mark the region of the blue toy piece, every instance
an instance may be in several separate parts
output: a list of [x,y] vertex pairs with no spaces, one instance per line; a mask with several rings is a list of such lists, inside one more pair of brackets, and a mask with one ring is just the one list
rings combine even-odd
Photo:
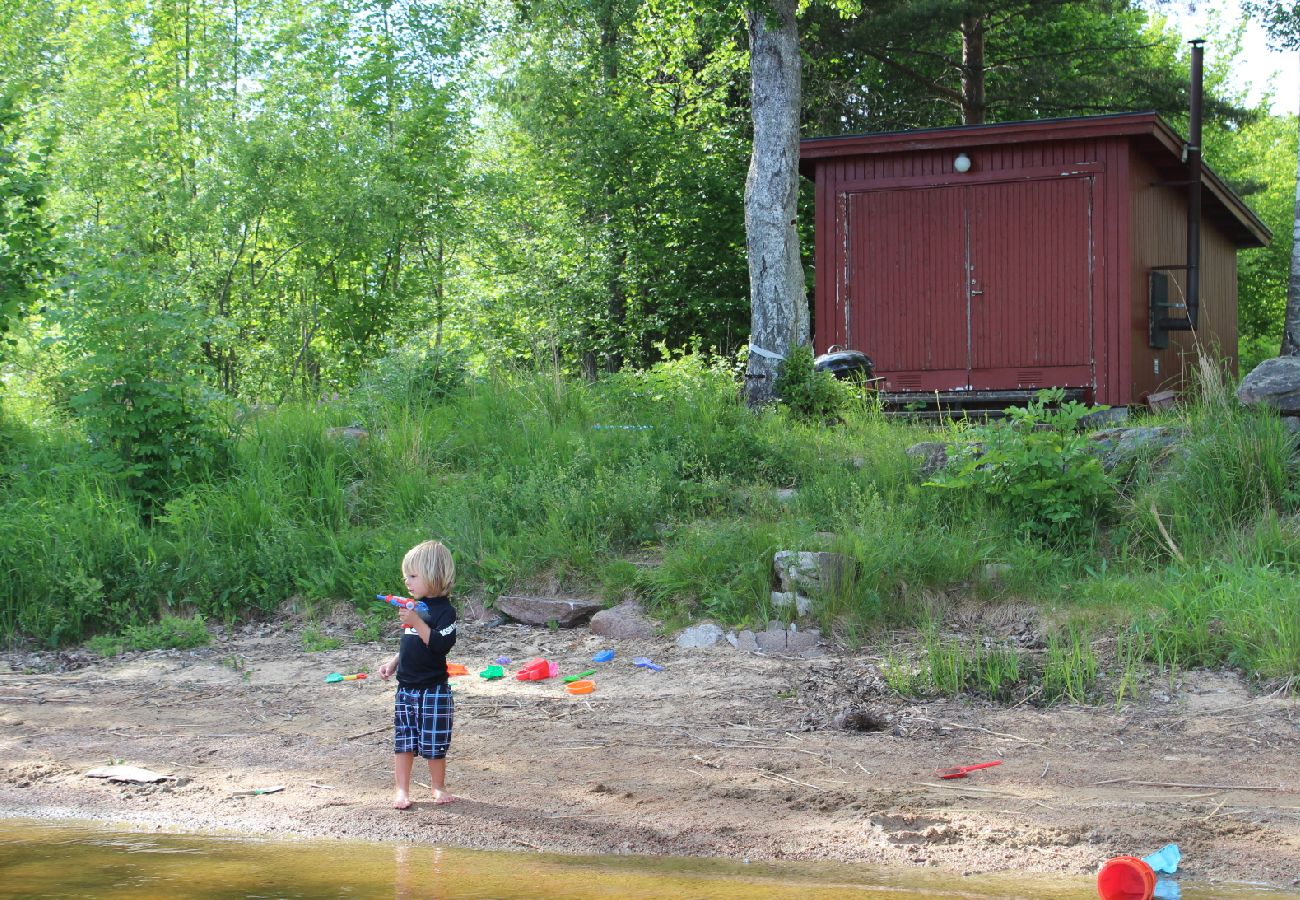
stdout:
[[646,657],[637,657],[633,659],[633,664],[636,666],[652,670],[653,671],[662,671],[663,667],[656,664]]
[[592,661],[599,663],[607,662],[613,660],[616,652],[611,649],[607,649],[599,652],[593,656]]
[[1174,874],[1181,859],[1181,852],[1176,844],[1170,843],[1160,850],[1143,858],[1156,874]]

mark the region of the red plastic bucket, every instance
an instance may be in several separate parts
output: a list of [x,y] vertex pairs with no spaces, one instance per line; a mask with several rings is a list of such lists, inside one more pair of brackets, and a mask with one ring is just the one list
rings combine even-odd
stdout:
[[1097,875],[1097,891],[1101,900],[1152,900],[1157,877],[1151,867],[1142,859],[1130,856],[1120,856],[1108,860],[1103,864]]

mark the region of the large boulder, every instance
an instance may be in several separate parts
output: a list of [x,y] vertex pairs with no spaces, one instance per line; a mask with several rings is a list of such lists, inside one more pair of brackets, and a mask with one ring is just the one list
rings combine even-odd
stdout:
[[561,627],[572,627],[585,621],[604,608],[603,604],[597,601],[578,599],[558,599],[511,595],[498,596],[495,606],[499,611],[524,624],[544,626],[554,621]]
[[611,608],[601,610],[592,617],[589,627],[592,633],[605,638],[621,640],[633,640],[651,638],[655,632],[655,625],[645,614],[640,605],[634,601],[628,601]]
[[719,640],[723,638],[723,630],[714,623],[702,623],[683,630],[678,636],[676,642],[677,646],[684,649],[695,649],[711,647],[717,644]]
[[927,478],[945,468],[949,461],[946,444],[942,442],[921,442],[909,447],[905,452],[907,456],[920,460],[919,474],[922,478]]
[[1091,435],[1093,452],[1100,460],[1105,471],[1110,472],[1129,462],[1139,458],[1156,459],[1178,443],[1185,434],[1185,429],[1167,426],[1149,426],[1147,427],[1116,428],[1099,431]]
[[1243,379],[1236,393],[1238,399],[1244,406],[1266,405],[1276,409],[1281,415],[1292,416],[1300,415],[1300,357],[1277,357],[1264,361]]

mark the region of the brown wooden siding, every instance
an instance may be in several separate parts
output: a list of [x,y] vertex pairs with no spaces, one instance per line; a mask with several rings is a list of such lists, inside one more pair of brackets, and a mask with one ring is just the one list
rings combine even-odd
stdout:
[[[1226,363],[1235,376],[1237,351],[1237,278],[1236,247],[1219,228],[1203,216],[1201,235],[1201,296],[1198,333],[1170,332],[1168,349],[1150,348],[1148,338],[1149,275],[1154,266],[1186,264],[1186,188],[1159,186],[1162,179],[1151,164],[1135,153],[1131,160],[1131,202],[1133,227],[1130,241],[1132,261],[1129,279],[1131,298],[1128,333],[1131,341],[1132,371],[1129,402],[1142,402],[1149,394],[1166,389],[1185,389],[1187,376],[1196,363],[1195,347],[1198,342]],[[1183,269],[1169,270],[1171,300],[1185,300],[1186,273]]]

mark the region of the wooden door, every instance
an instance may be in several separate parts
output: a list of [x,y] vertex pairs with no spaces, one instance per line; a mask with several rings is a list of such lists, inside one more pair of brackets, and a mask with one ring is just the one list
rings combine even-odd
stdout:
[[972,185],[969,189],[968,215],[971,388],[994,389],[1085,385],[1091,383],[1092,228],[1091,177]]
[[956,379],[964,384],[969,363],[967,330],[964,187],[905,190],[881,190],[848,195],[849,270],[846,274],[846,329],[853,348],[866,352],[873,360],[876,372],[890,378],[894,390],[929,389]]
[[1090,177],[1065,178],[858,192],[847,194],[848,250],[841,310],[852,347],[868,354],[892,391],[994,390],[1091,385],[1092,259],[1092,182]]

